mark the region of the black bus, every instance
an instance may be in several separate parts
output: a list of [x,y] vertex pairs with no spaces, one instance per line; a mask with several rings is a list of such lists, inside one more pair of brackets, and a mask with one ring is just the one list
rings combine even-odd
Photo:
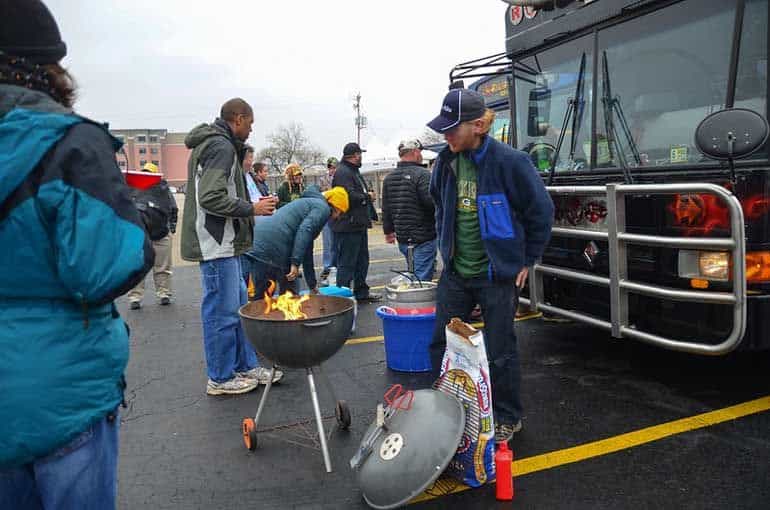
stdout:
[[[770,165],[766,132],[768,86],[767,73],[769,0],[555,0],[542,10],[514,5],[505,7],[506,52],[457,65],[449,79],[485,76],[469,87],[481,92],[498,115],[491,135],[529,154],[555,200],[556,216],[551,242],[541,262],[535,266],[522,301],[534,309],[604,328],[617,338],[630,338],[685,352],[718,355],[737,349],[757,349],[770,347]],[[719,125],[736,144],[752,142],[758,149],[743,159],[717,156],[695,140],[699,123],[725,110],[752,113],[759,120],[748,127],[734,117]],[[723,143],[721,136],[711,135],[714,148]]]

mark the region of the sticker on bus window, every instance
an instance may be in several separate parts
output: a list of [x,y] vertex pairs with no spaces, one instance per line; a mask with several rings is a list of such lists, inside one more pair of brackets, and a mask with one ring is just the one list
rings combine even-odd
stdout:
[[510,6],[510,17],[511,23],[515,26],[519,25],[522,21],[524,17],[524,8],[520,6]]
[[688,163],[688,147],[685,145],[676,145],[670,147],[670,157],[669,162],[673,164],[676,163]]
[[538,12],[537,8],[531,7],[524,7],[524,14],[527,19],[531,19],[535,18]]

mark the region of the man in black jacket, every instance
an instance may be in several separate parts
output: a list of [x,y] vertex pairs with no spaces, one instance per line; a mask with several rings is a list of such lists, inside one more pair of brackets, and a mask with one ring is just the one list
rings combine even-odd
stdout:
[[398,148],[400,159],[396,168],[384,179],[382,195],[383,231],[389,244],[398,240],[399,249],[406,258],[409,245],[413,246],[414,273],[420,280],[431,281],[434,272],[437,249],[435,223],[435,206],[429,190],[430,172],[422,166],[422,143],[416,139],[402,141]]
[[[330,223],[337,246],[337,286],[353,288],[357,301],[374,302],[381,300],[381,296],[370,292],[366,280],[369,262],[368,239],[368,228],[372,227],[369,210],[373,197],[359,171],[363,151],[357,143],[347,143],[343,150],[343,159],[340,161],[332,181],[332,186],[341,186],[347,191],[349,198],[349,211]],[[351,281],[355,285],[351,287]]]

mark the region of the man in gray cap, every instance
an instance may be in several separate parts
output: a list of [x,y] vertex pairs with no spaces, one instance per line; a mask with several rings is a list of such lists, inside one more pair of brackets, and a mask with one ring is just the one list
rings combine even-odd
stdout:
[[382,207],[383,231],[389,244],[398,241],[399,250],[407,257],[409,246],[413,251],[414,274],[421,280],[430,282],[434,273],[437,248],[435,222],[435,206],[429,190],[430,172],[422,166],[422,144],[417,138],[401,141],[398,147],[400,160],[394,170],[387,175],[383,183],[382,198]]

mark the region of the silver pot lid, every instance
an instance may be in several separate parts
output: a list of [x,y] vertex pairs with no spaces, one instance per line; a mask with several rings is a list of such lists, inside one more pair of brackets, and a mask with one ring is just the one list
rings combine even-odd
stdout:
[[365,435],[361,447],[371,451],[358,468],[358,482],[367,504],[376,509],[389,509],[401,506],[420,494],[442,474],[453,457],[461,441],[465,424],[465,411],[461,402],[455,397],[431,389],[415,390],[411,408],[394,412],[385,422],[385,428],[378,431],[377,420],[370,426]]

